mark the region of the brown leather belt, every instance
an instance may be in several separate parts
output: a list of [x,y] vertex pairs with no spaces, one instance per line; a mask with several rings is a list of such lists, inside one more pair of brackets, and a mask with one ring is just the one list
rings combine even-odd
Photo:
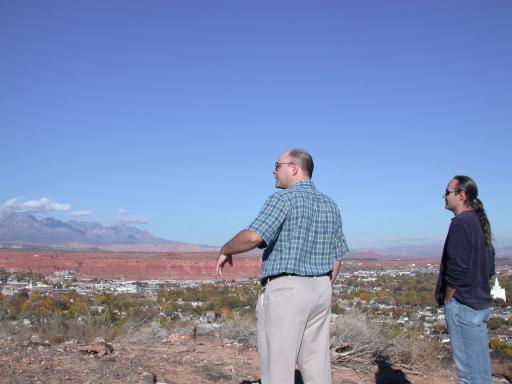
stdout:
[[260,280],[262,285],[265,286],[268,282],[280,277],[289,276],[309,277],[320,277],[327,276],[331,277],[331,273],[332,271],[327,272],[327,273],[319,275],[302,275],[291,273],[281,273],[279,274],[266,277]]

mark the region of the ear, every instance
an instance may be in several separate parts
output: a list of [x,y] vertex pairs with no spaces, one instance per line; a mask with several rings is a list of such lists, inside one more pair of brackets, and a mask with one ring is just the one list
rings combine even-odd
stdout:
[[295,164],[293,164],[292,167],[292,175],[295,176],[298,174],[299,170],[299,166]]

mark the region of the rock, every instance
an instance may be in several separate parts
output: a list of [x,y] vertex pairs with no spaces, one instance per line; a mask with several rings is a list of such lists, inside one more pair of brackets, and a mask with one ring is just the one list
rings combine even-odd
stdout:
[[157,382],[157,379],[155,374],[149,372],[145,372],[140,376],[142,376],[140,384],[153,384]]
[[103,341],[104,342],[98,342],[94,344],[83,346],[78,348],[80,351],[91,354],[95,354],[98,356],[102,356],[112,354],[114,350],[113,346]]

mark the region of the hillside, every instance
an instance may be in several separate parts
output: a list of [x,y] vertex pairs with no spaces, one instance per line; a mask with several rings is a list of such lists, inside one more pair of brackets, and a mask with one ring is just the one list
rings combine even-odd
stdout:
[[[188,333],[172,334],[160,328],[149,325],[111,343],[113,349],[112,353],[101,356],[81,351],[85,345],[72,339],[62,343],[52,343],[45,339],[31,336],[20,328],[7,330],[4,326],[0,331],[0,376],[5,384],[32,383],[67,383],[72,384],[97,383],[118,384],[133,383],[200,384],[204,383],[241,384],[256,383],[259,377],[259,361],[255,348],[207,335],[192,336],[192,329]],[[376,366],[367,372],[358,371],[335,364],[333,368],[333,384],[453,384],[453,367],[435,372],[413,372],[382,366]]]

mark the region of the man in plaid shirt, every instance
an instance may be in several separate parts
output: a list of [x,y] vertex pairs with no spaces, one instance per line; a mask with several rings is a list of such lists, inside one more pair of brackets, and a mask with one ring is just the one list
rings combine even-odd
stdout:
[[329,344],[330,313],[332,289],[331,284],[337,277],[343,256],[349,251],[342,230],[341,216],[338,207],[331,199],[317,190],[311,181],[314,166],[311,155],[304,150],[294,149],[282,153],[274,165],[276,187],[282,189],[269,197],[254,221],[220,249],[215,272],[220,276],[226,263],[232,264],[232,255],[248,251],[257,247],[264,248],[261,280],[263,287],[259,296],[256,311],[257,316],[258,350],[261,362],[261,384],[294,384],[294,367],[298,366],[305,384],[331,384],[331,374]]

